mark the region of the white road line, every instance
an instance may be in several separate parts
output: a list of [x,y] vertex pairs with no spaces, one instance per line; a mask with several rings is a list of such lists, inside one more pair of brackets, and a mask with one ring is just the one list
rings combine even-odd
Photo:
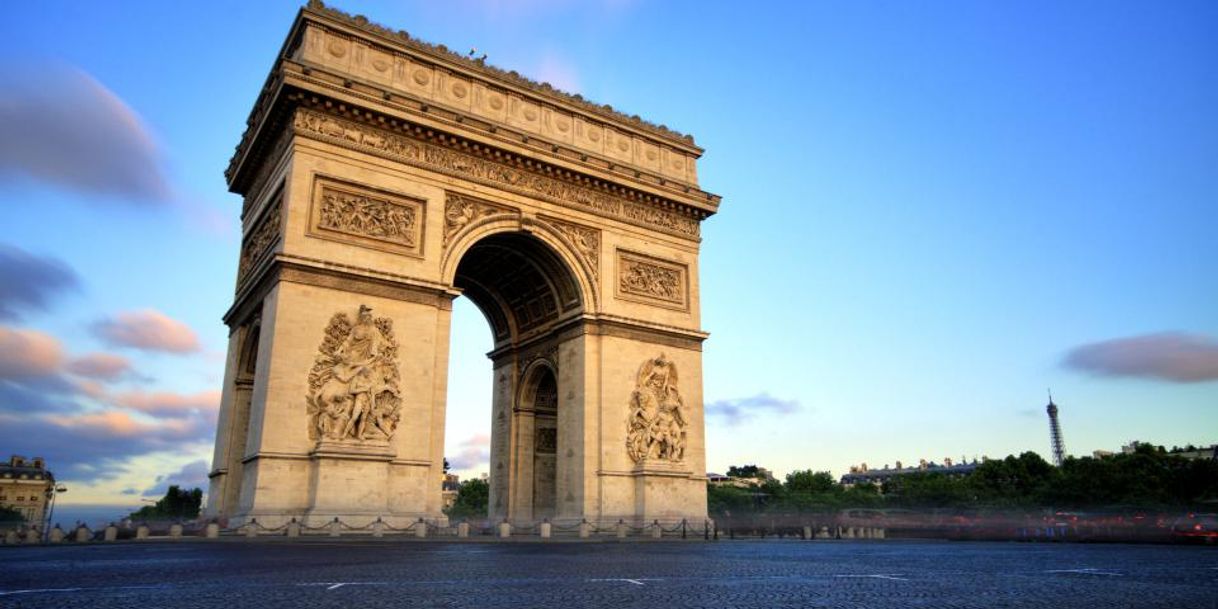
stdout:
[[902,574],[862,574],[858,575],[850,574],[845,574],[843,575],[835,575],[836,578],[871,578],[891,580],[902,581],[908,581],[909,578],[901,577]]
[[1045,573],[1071,573],[1110,576],[1119,576],[1122,574],[1094,568],[1079,568],[1077,569],[1068,569],[1046,570]]
[[295,584],[298,586],[326,586],[326,590],[333,590],[350,585],[385,585],[389,582],[374,582],[305,582]]
[[627,582],[635,585],[644,586],[646,581],[660,581],[660,578],[639,578],[635,579],[629,578],[606,578],[602,579],[589,579],[588,582]]
[[57,588],[53,589],[30,589],[7,591],[0,591],[0,596],[35,593],[50,592],[73,592],[82,590],[82,588]]

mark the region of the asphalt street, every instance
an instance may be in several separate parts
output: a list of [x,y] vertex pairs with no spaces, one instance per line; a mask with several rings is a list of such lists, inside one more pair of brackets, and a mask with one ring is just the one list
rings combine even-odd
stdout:
[[1218,609],[1218,547],[900,541],[805,541],[521,542],[306,538],[202,541],[154,541],[78,546],[0,547],[0,607],[95,608],[141,607],[237,608],[312,607],[528,608],[547,607],[681,608],[890,607],[1143,607]]

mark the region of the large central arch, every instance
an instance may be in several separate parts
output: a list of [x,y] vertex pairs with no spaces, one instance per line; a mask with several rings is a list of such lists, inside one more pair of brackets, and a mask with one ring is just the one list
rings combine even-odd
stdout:
[[574,493],[576,462],[563,454],[572,448],[575,432],[570,417],[562,418],[558,414],[579,407],[572,403],[563,408],[557,356],[565,337],[559,330],[582,317],[585,302],[593,301],[577,271],[569,266],[557,249],[531,233],[507,229],[500,232],[481,231],[468,239],[469,247],[462,252],[451,282],[480,309],[490,326],[494,342],[492,368],[501,388],[493,392],[492,407],[489,517],[519,522],[577,518],[582,515],[570,504],[565,511],[559,498]]
[[696,161],[702,152],[690,138],[314,3],[302,9],[258,100],[228,172],[230,189],[242,195],[242,240],[234,302],[225,317],[231,336],[206,513],[237,525],[255,519],[269,527],[295,519],[314,526],[338,518],[356,527],[380,519],[394,526],[446,520],[441,508],[452,300],[465,295],[481,309],[493,332],[489,517],[521,522],[653,523],[705,518],[705,467],[698,270],[700,222],[717,211],[720,198],[697,187]]

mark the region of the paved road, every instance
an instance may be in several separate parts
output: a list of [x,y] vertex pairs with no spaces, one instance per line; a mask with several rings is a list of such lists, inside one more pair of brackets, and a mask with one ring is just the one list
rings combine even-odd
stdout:
[[1218,548],[1153,546],[992,543],[759,541],[587,543],[463,542],[328,539],[233,541],[148,542],[107,545],[0,548],[0,607],[107,608],[212,607],[228,609],[275,607],[561,608],[830,607],[1144,607],[1218,609]]

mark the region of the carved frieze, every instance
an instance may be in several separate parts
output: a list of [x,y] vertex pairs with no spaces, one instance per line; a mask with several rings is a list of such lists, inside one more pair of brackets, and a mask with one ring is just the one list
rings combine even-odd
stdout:
[[455,176],[492,185],[498,188],[580,209],[641,226],[692,238],[699,237],[700,223],[695,219],[651,206],[634,202],[614,195],[504,163],[490,160],[427,142],[413,140],[386,130],[307,109],[298,109],[294,124],[297,133],[308,134],[336,144],[377,153],[418,166]]
[[337,313],[331,318],[308,378],[308,396],[309,433],[311,440],[384,443],[393,436],[400,418],[401,400],[399,388],[400,375],[397,359],[398,343],[394,334],[391,320],[387,317],[373,318],[371,308],[361,305],[354,322],[345,312]]
[[544,221],[560,233],[575,247],[575,251],[584,261],[592,271],[594,281],[599,281],[600,235],[599,230],[572,223],[559,220],[545,216]]
[[444,246],[447,247],[451,240],[467,226],[479,219],[499,214],[512,213],[511,209],[458,193],[446,192],[445,213]]
[[319,177],[315,186],[312,210],[311,235],[414,255],[422,255],[423,205],[421,201],[364,187]]
[[681,463],[684,458],[687,420],[678,387],[678,375],[675,365],[662,354],[656,358],[647,360],[640,366],[636,379],[636,387],[631,396],[630,411],[627,432],[627,452],[633,462],[640,464],[650,461]]
[[652,257],[619,250],[617,258],[617,270],[618,274],[617,291],[619,296],[661,306],[684,309],[688,307],[688,277],[687,268],[684,264],[657,259]]
[[274,200],[258,220],[246,237],[242,246],[238,270],[238,285],[243,284],[256,263],[271,249],[281,236],[281,227],[282,191],[275,195]]

